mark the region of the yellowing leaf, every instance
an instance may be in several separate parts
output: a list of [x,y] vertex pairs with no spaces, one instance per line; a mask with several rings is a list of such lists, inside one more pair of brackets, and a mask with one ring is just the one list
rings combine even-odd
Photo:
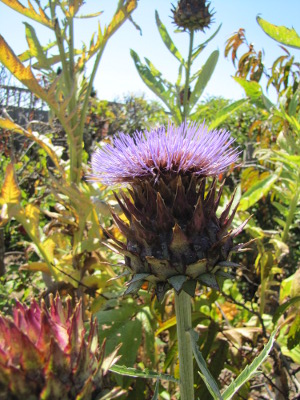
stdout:
[[128,0],[125,5],[124,5],[118,9],[109,25],[105,31],[105,39],[107,39],[114,34],[115,31],[122,25],[132,12],[137,6],[137,0]]
[[23,132],[22,128],[18,125],[16,124],[12,121],[8,119],[2,118],[0,116],[0,128],[7,130],[14,131],[14,132],[22,134]]
[[41,7],[39,7],[39,13],[36,12],[29,0],[28,0],[29,8],[24,7],[19,1],[15,0],[1,0],[2,2],[14,10],[29,18],[30,18],[50,28],[52,28],[52,21],[47,17],[45,13]]
[[48,103],[54,106],[56,105],[55,100],[53,96],[50,98],[47,93],[39,84],[31,70],[30,66],[25,67],[10,47],[6,42],[4,38],[0,34],[0,61],[15,77],[32,91],[36,95]]
[[258,16],[256,17],[258,23],[267,35],[278,42],[291,47],[298,49],[300,48],[300,37],[297,33],[294,28],[290,29],[284,26],[277,26],[273,24],[272,24]]
[[40,212],[39,208],[32,204],[27,204],[26,208],[25,209],[25,215],[27,222],[29,230],[29,234],[34,237],[39,238],[39,218]]
[[[63,257],[65,265],[70,264],[71,266],[72,262],[72,254],[70,254],[71,250],[71,246],[70,237],[67,236],[62,233],[54,233],[45,240],[42,245],[47,256],[52,262],[56,257],[62,260]],[[70,253],[62,257],[62,251]]]
[[74,17],[77,13],[79,9],[82,5],[83,4],[83,0],[74,0],[69,2],[69,13],[71,17]]
[[21,134],[37,143],[40,147],[44,149],[51,159],[55,165],[60,171],[63,177],[64,175],[64,171],[60,166],[60,162],[58,157],[55,152],[52,144],[50,140],[38,134],[39,133],[29,131],[16,124],[12,121],[7,118],[0,118],[0,128],[12,131]]
[[85,286],[87,286],[96,290],[102,288],[104,288],[108,279],[108,276],[98,275],[99,276],[93,275],[88,275],[83,277],[82,282]]
[[32,263],[25,264],[20,267],[20,270],[26,270],[34,272],[43,272],[49,275],[51,275],[51,272],[47,264],[43,262],[30,262]]
[[13,166],[13,164],[9,164],[6,169],[5,176],[4,184],[3,184],[1,192],[2,199],[3,199],[5,203],[19,203],[20,201],[21,196],[21,192],[16,181]]
[[158,329],[155,333],[155,336],[157,336],[162,332],[176,325],[176,316],[175,316],[162,323]]

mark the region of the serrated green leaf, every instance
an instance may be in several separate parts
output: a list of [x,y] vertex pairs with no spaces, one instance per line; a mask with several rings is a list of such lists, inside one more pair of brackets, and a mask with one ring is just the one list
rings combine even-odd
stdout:
[[261,199],[264,195],[268,194],[270,190],[279,177],[279,170],[278,170],[268,176],[255,184],[242,195],[239,205],[239,210],[244,211],[245,211]]
[[[28,50],[18,55],[18,57],[22,63],[23,62],[30,60],[33,56],[30,50]],[[45,55],[47,51],[56,46],[56,41],[49,43],[45,46],[42,47],[44,53]],[[33,67],[35,67],[34,64]]]
[[182,56],[169,35],[167,30],[165,26],[161,21],[160,19],[157,11],[155,11],[155,17],[157,26],[161,37],[164,43],[170,52],[183,64],[184,64],[184,60]]
[[[154,71],[152,62],[151,65],[152,71],[151,70],[150,67],[142,63],[138,55],[135,51],[131,49],[130,53],[133,60],[136,68],[141,78],[148,87],[150,89],[162,100],[171,111],[173,116],[177,123],[181,122],[180,111],[175,106],[175,93],[171,92],[171,90],[167,90],[163,84],[167,82],[169,88],[172,88],[172,84],[166,81],[161,79],[161,75],[159,71],[155,69],[155,74],[151,72]],[[150,66],[150,59],[146,61]]]
[[200,369],[199,373],[211,395],[212,395],[215,400],[222,400],[222,396],[219,390],[217,383],[213,377],[208,369],[205,361],[199,349],[197,344],[198,336],[196,332],[190,329],[189,333],[191,338],[192,347],[194,356],[197,363]]
[[273,317],[273,323],[276,324],[281,315],[283,315],[286,310],[291,306],[295,304],[300,302],[300,296],[297,296],[290,299],[284,303],[282,304],[277,308]]
[[142,79],[147,86],[159,96],[163,96],[165,92],[165,89],[163,85],[158,81],[155,78],[148,67],[144,64],[142,64],[140,59],[138,55],[135,51],[131,49],[130,51],[131,57],[132,57],[139,74]]
[[146,58],[144,58],[153,76],[156,77],[161,78],[161,80],[163,84],[166,82],[167,86],[171,86],[171,83],[167,81],[164,82],[164,80],[160,77],[162,77],[162,74],[154,65],[149,59],[145,57]]
[[149,307],[147,306],[142,308],[140,312],[136,315],[136,318],[140,320],[142,324],[143,328],[144,341],[145,353],[145,357],[149,363],[149,359],[154,366],[155,360],[155,341],[154,330],[152,324],[152,314]]
[[35,57],[38,61],[40,68],[44,69],[48,69],[50,66],[48,62],[47,58],[41,45],[38,39],[35,31],[33,27],[29,24],[25,22],[24,23],[25,27],[26,39],[30,50],[31,56]]
[[290,29],[284,26],[277,26],[272,24],[258,16],[257,16],[256,20],[265,33],[270,37],[276,41],[285,45],[291,47],[298,49],[300,48],[300,38],[294,28]]
[[100,12],[90,13],[92,14],[81,15],[75,16],[76,19],[87,19],[96,17],[100,16],[103,12],[104,11],[98,11]]
[[159,390],[159,379],[158,379],[155,386],[155,391],[153,396],[151,400],[158,400]]
[[273,217],[273,220],[284,229],[286,225],[286,222],[283,220],[277,217]]
[[[121,348],[118,353],[118,354],[122,356],[121,359],[123,363],[129,366],[133,366],[136,360],[138,349],[140,345],[142,338],[142,323],[137,319],[135,320],[130,320],[124,321],[123,325],[116,329],[110,329],[108,334],[106,336],[106,350],[109,355],[121,342],[122,344]],[[100,332],[100,337],[103,337],[103,332]]]
[[115,364],[114,366],[110,368],[110,371],[124,376],[136,377],[140,378],[149,379],[157,379],[174,382],[175,383],[179,383],[179,381],[175,378],[169,375],[165,374],[161,374],[153,371],[149,371],[148,369],[142,370],[134,368],[130,368],[125,366],[117,365]]
[[265,360],[272,349],[277,331],[274,331],[271,335],[269,340],[267,344],[264,348],[262,352],[257,356],[251,364],[247,366],[242,372],[227,388],[222,394],[223,400],[227,400],[232,398],[235,393],[237,393],[240,388],[256,374],[259,367]]
[[214,120],[211,123],[208,128],[210,130],[217,128],[220,124],[224,122],[230,115],[241,107],[248,102],[248,99],[241,99],[237,101],[236,101],[220,110],[216,115]]
[[242,86],[245,91],[246,95],[252,100],[256,100],[260,98],[263,94],[262,88],[260,84],[258,82],[254,81],[248,81],[245,79],[238,77],[234,77],[233,79]]
[[194,88],[191,94],[189,103],[190,111],[193,108],[202,94],[213,73],[217,63],[219,56],[219,50],[215,50],[209,57],[203,67],[200,74],[199,75]]
[[300,96],[298,92],[296,92],[292,97],[288,107],[288,112],[290,116],[292,116],[296,114],[298,103],[299,105],[299,98]]
[[297,315],[291,325],[289,331],[287,341],[287,346],[289,350],[291,350],[300,344],[300,315]]
[[192,54],[191,61],[193,62],[206,46],[217,34],[221,28],[222,24],[221,23],[215,32],[214,32],[212,36],[208,38],[205,42],[201,43],[193,52]]
[[288,209],[283,205],[275,201],[274,202],[273,200],[272,205],[276,207],[277,209],[282,215],[286,217],[288,213]]
[[182,78],[183,65],[182,63],[179,67],[177,80],[176,82],[176,86],[179,87],[180,87],[181,82]]

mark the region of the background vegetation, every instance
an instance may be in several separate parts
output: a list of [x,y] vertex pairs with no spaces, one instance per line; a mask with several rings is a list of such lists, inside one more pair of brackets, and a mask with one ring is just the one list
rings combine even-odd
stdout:
[[[110,102],[98,100],[93,88],[93,81],[103,53],[110,38],[132,14],[137,5],[135,0],[119,1],[111,23],[99,29],[88,44],[79,49],[74,48],[73,39],[76,17],[83,2],[55,1],[46,6],[32,7],[2,0],[16,11],[49,28],[55,35],[55,41],[46,47],[40,43],[34,28],[26,22],[27,50],[17,57],[6,40],[0,35],[1,86],[9,86],[9,75],[14,75],[35,98],[22,122],[12,118],[13,106],[5,104],[5,96],[1,97],[0,144],[1,215],[0,220],[0,313],[11,314],[16,299],[29,304],[32,297],[47,299],[50,293],[70,294],[74,306],[81,298],[86,319],[97,316],[101,341],[105,336],[107,353],[112,352],[119,343],[123,344],[119,352],[122,357],[119,363],[143,371],[147,369],[179,378],[174,298],[170,291],[161,304],[144,289],[133,298],[123,295],[126,276],[122,276],[122,260],[107,248],[107,239],[102,228],[124,241],[110,217],[109,206],[120,212],[111,188],[85,182],[90,154],[97,147],[109,141],[112,134],[121,131],[129,133],[187,119],[197,121],[205,120],[210,128],[222,128],[231,131],[241,149],[241,164],[219,180],[226,178],[224,205],[235,188],[240,202],[233,227],[252,216],[243,233],[243,243],[253,239],[250,250],[234,261],[240,264],[234,280],[225,280],[220,291],[199,287],[193,303],[193,324],[200,335],[198,345],[212,375],[223,389],[260,353],[274,329],[278,329],[275,346],[261,368],[261,373],[240,388],[234,399],[300,399],[300,317],[299,313],[300,293],[300,108],[299,63],[288,51],[289,46],[300,49],[300,38],[294,30],[273,25],[258,17],[258,28],[281,43],[282,56],[275,60],[271,72],[264,69],[261,50],[257,50],[246,40],[246,32],[241,29],[230,37],[223,52],[236,66],[235,80],[245,89],[245,98],[235,102],[222,98],[200,99],[218,59],[218,51],[213,51],[200,70],[192,72],[192,62],[210,42],[218,30],[207,40],[192,50],[187,61],[182,57],[156,13],[156,23],[162,39],[180,65],[177,83],[168,82],[148,59],[143,64],[136,52],[130,52],[141,78],[158,95],[160,103],[132,95]],[[124,399],[178,398],[178,387],[172,380],[161,380],[157,387],[152,379],[127,377],[123,369],[121,374],[113,373],[112,380],[126,391]],[[196,397],[207,399],[211,396],[195,368]],[[37,101],[42,101],[49,108],[49,120],[43,121],[33,112],[43,106]],[[264,93],[271,85],[277,90],[277,101],[273,104]],[[94,62],[91,75],[87,80],[85,68],[89,60]],[[267,89],[260,85],[263,76],[267,77]]]

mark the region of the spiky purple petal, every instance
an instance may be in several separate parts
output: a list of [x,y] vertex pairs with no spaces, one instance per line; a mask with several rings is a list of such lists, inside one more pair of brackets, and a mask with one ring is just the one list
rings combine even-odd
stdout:
[[209,131],[204,123],[200,125],[193,123],[184,123],[177,127],[171,125],[154,130],[143,132],[137,132],[132,136],[121,133],[113,138],[113,142],[98,150],[92,155],[92,169],[91,180],[97,179],[108,185],[132,182],[136,179],[158,179],[160,175],[170,174],[179,175],[194,174],[198,176],[215,176],[225,171],[229,166],[237,161],[238,151],[230,146],[234,141],[229,132],[222,130]]

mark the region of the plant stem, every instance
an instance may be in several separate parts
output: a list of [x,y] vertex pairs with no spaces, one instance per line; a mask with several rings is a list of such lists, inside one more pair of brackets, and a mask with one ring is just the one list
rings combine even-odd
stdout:
[[287,242],[288,238],[289,231],[294,218],[299,200],[300,194],[300,173],[298,173],[298,176],[296,182],[296,188],[295,193],[290,203],[288,214],[285,222],[285,226],[283,231],[282,233],[281,240],[285,243]]
[[184,120],[188,117],[189,113],[189,100],[188,96],[190,79],[191,61],[193,49],[194,31],[192,30],[191,29],[190,34],[189,52],[188,57],[186,71],[186,76],[184,92],[183,105],[184,109],[183,114],[183,120]]
[[179,356],[180,384],[180,388],[181,400],[194,400],[194,383],[193,360],[193,356],[191,340],[189,333],[189,331],[192,327],[191,316],[191,297],[183,291],[178,296],[175,292],[175,309],[177,325],[178,348]]

